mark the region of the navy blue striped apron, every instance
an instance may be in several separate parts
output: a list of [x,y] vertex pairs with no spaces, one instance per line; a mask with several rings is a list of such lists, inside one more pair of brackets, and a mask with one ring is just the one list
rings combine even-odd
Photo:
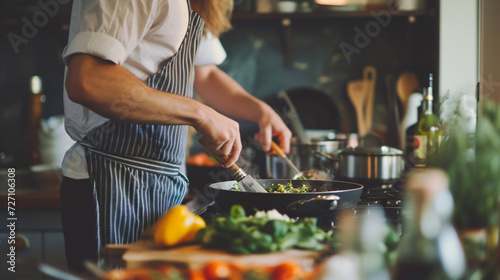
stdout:
[[[152,225],[171,208],[181,203],[187,191],[188,179],[179,171],[180,165],[184,163],[187,137],[187,125],[146,125],[110,120],[89,133],[80,144],[86,148],[86,156],[89,174],[94,190],[94,199],[97,213],[98,243],[98,251],[106,244],[124,244],[137,241],[144,230]],[[159,90],[188,97],[193,96],[194,63],[202,33],[203,20],[189,8],[190,16],[187,32],[177,52],[162,64],[162,69],[147,80],[147,85]]]

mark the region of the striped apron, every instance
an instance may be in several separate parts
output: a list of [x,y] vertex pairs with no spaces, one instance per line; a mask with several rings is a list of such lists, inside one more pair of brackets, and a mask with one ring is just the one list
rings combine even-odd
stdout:
[[[88,170],[94,193],[94,198],[97,214],[97,237],[98,253],[104,244],[125,244],[137,241],[144,229],[151,226],[171,208],[181,203],[187,191],[188,179],[179,171],[180,165],[184,162],[187,137],[187,125],[146,125],[110,120],[89,133],[80,144],[85,147]],[[177,52],[162,64],[162,69],[147,80],[147,85],[159,90],[188,97],[193,96],[194,62],[197,53],[204,21],[189,8],[190,16],[187,32]]]

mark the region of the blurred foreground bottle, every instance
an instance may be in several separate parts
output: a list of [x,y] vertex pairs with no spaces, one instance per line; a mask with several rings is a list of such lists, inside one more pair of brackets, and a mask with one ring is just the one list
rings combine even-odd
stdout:
[[389,233],[395,233],[387,226],[384,209],[380,206],[376,205],[371,205],[366,210],[365,214],[359,217],[353,217],[346,212],[340,220],[339,229],[336,233],[341,250],[321,264],[318,274],[315,280],[390,280],[390,277],[387,260],[388,252],[386,239]]
[[448,279],[452,280],[461,279],[465,273],[466,263],[462,247],[458,236],[450,221],[453,209],[453,198],[448,189],[449,182],[445,172],[435,169],[415,170],[406,183],[407,198],[404,211],[404,227],[402,239],[398,249],[398,258],[393,279],[398,280],[437,280]]
[[389,280],[390,278],[385,256],[387,252],[387,248],[381,248],[386,246],[385,241],[389,228],[386,223],[385,213],[383,208],[376,205],[372,205],[367,210],[370,214],[363,217],[360,222],[353,247],[359,258],[359,271],[361,280]]

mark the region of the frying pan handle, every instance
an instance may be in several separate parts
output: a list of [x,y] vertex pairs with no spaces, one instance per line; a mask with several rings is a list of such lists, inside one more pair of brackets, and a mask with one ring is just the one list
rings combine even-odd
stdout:
[[336,209],[338,205],[338,200],[340,200],[340,197],[336,195],[319,195],[309,199],[296,201],[288,205],[286,209],[286,214],[290,213],[292,216],[304,214],[310,210],[313,213],[317,213],[323,211],[332,211]]

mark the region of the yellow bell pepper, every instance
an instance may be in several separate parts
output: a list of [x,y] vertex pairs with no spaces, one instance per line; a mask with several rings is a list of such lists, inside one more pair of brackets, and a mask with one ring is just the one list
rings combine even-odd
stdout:
[[155,226],[154,235],[154,240],[157,245],[171,246],[176,245],[181,243],[194,241],[194,238],[198,230],[206,226],[204,221],[202,218],[191,213],[185,205],[179,205],[171,209],[159,220]]
[[194,215],[194,221],[191,226],[187,234],[181,239],[180,243],[189,242],[191,242],[195,240],[195,237],[199,230],[206,227],[206,223],[205,222],[200,216]]

